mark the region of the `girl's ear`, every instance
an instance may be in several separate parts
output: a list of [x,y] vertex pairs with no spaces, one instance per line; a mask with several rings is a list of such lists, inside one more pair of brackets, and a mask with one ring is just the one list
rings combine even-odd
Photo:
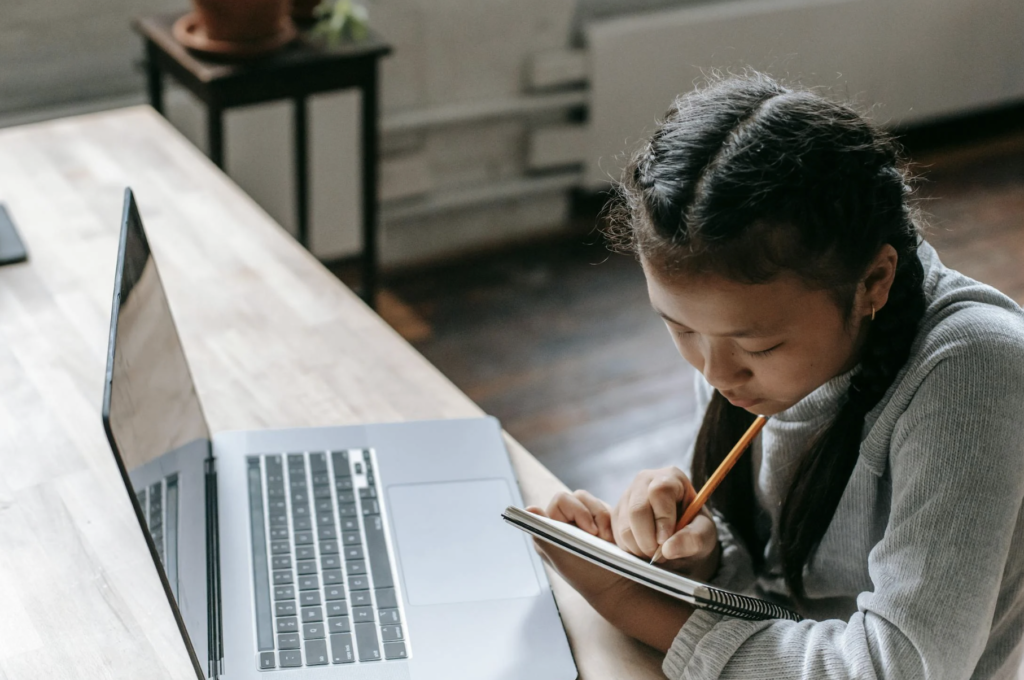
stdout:
[[861,282],[858,308],[854,311],[860,316],[872,316],[873,311],[876,313],[884,307],[888,300],[890,290],[894,281],[898,262],[898,254],[895,248],[889,244],[884,244],[866,270]]

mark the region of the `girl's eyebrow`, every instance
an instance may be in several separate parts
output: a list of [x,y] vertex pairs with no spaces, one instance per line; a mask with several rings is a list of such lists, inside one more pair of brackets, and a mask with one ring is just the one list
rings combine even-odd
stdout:
[[[765,333],[756,329],[741,329],[720,335],[724,337],[747,338],[756,337],[765,337]],[[688,326],[673,319],[656,307],[652,306],[655,312],[665,320],[683,328],[690,330]]]

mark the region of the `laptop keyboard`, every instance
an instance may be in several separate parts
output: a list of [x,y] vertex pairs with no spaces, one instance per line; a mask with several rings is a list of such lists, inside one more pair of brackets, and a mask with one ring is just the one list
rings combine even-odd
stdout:
[[401,660],[409,657],[401,604],[396,589],[397,580],[389,554],[382,518],[373,456],[370,450],[341,451],[258,455],[247,457],[258,665],[261,670]]

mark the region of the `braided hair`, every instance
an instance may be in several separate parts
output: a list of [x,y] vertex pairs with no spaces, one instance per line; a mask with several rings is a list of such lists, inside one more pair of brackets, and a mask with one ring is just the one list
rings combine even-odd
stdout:
[[[780,516],[780,548],[787,585],[797,599],[804,599],[803,570],[831,522],[858,459],[865,417],[882,399],[907,359],[924,310],[923,267],[917,255],[919,233],[897,144],[849,107],[804,90],[786,87],[766,76],[755,74],[718,80],[676,99],[663,122],[627,165],[616,193],[605,232],[614,249],[635,254],[666,277],[683,273],[717,274],[742,283],[766,283],[785,271],[794,272],[808,286],[828,291],[849,322],[857,287],[877,254],[888,243],[897,253],[897,266],[888,301],[870,324],[855,372],[835,418],[809,445],[792,478]],[[700,488],[755,417],[715,393],[707,410],[694,448],[693,483]],[[756,532],[751,457],[745,456],[712,497],[711,502],[761,559],[764,551]]]

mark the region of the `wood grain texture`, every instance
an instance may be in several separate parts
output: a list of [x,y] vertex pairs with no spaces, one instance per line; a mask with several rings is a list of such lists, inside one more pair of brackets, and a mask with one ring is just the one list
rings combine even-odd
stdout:
[[[0,192],[24,238],[31,258],[26,264],[0,268],[0,576],[0,676],[6,680],[29,678],[190,678],[194,676],[104,436],[99,415],[123,187],[134,189],[207,417],[213,430],[477,416],[481,410],[285,233],[236,186],[149,108],[136,108],[0,131]],[[660,677],[658,655],[618,634],[557,578],[552,579],[582,678]],[[528,502],[544,503],[562,485],[514,440],[506,439]]]

